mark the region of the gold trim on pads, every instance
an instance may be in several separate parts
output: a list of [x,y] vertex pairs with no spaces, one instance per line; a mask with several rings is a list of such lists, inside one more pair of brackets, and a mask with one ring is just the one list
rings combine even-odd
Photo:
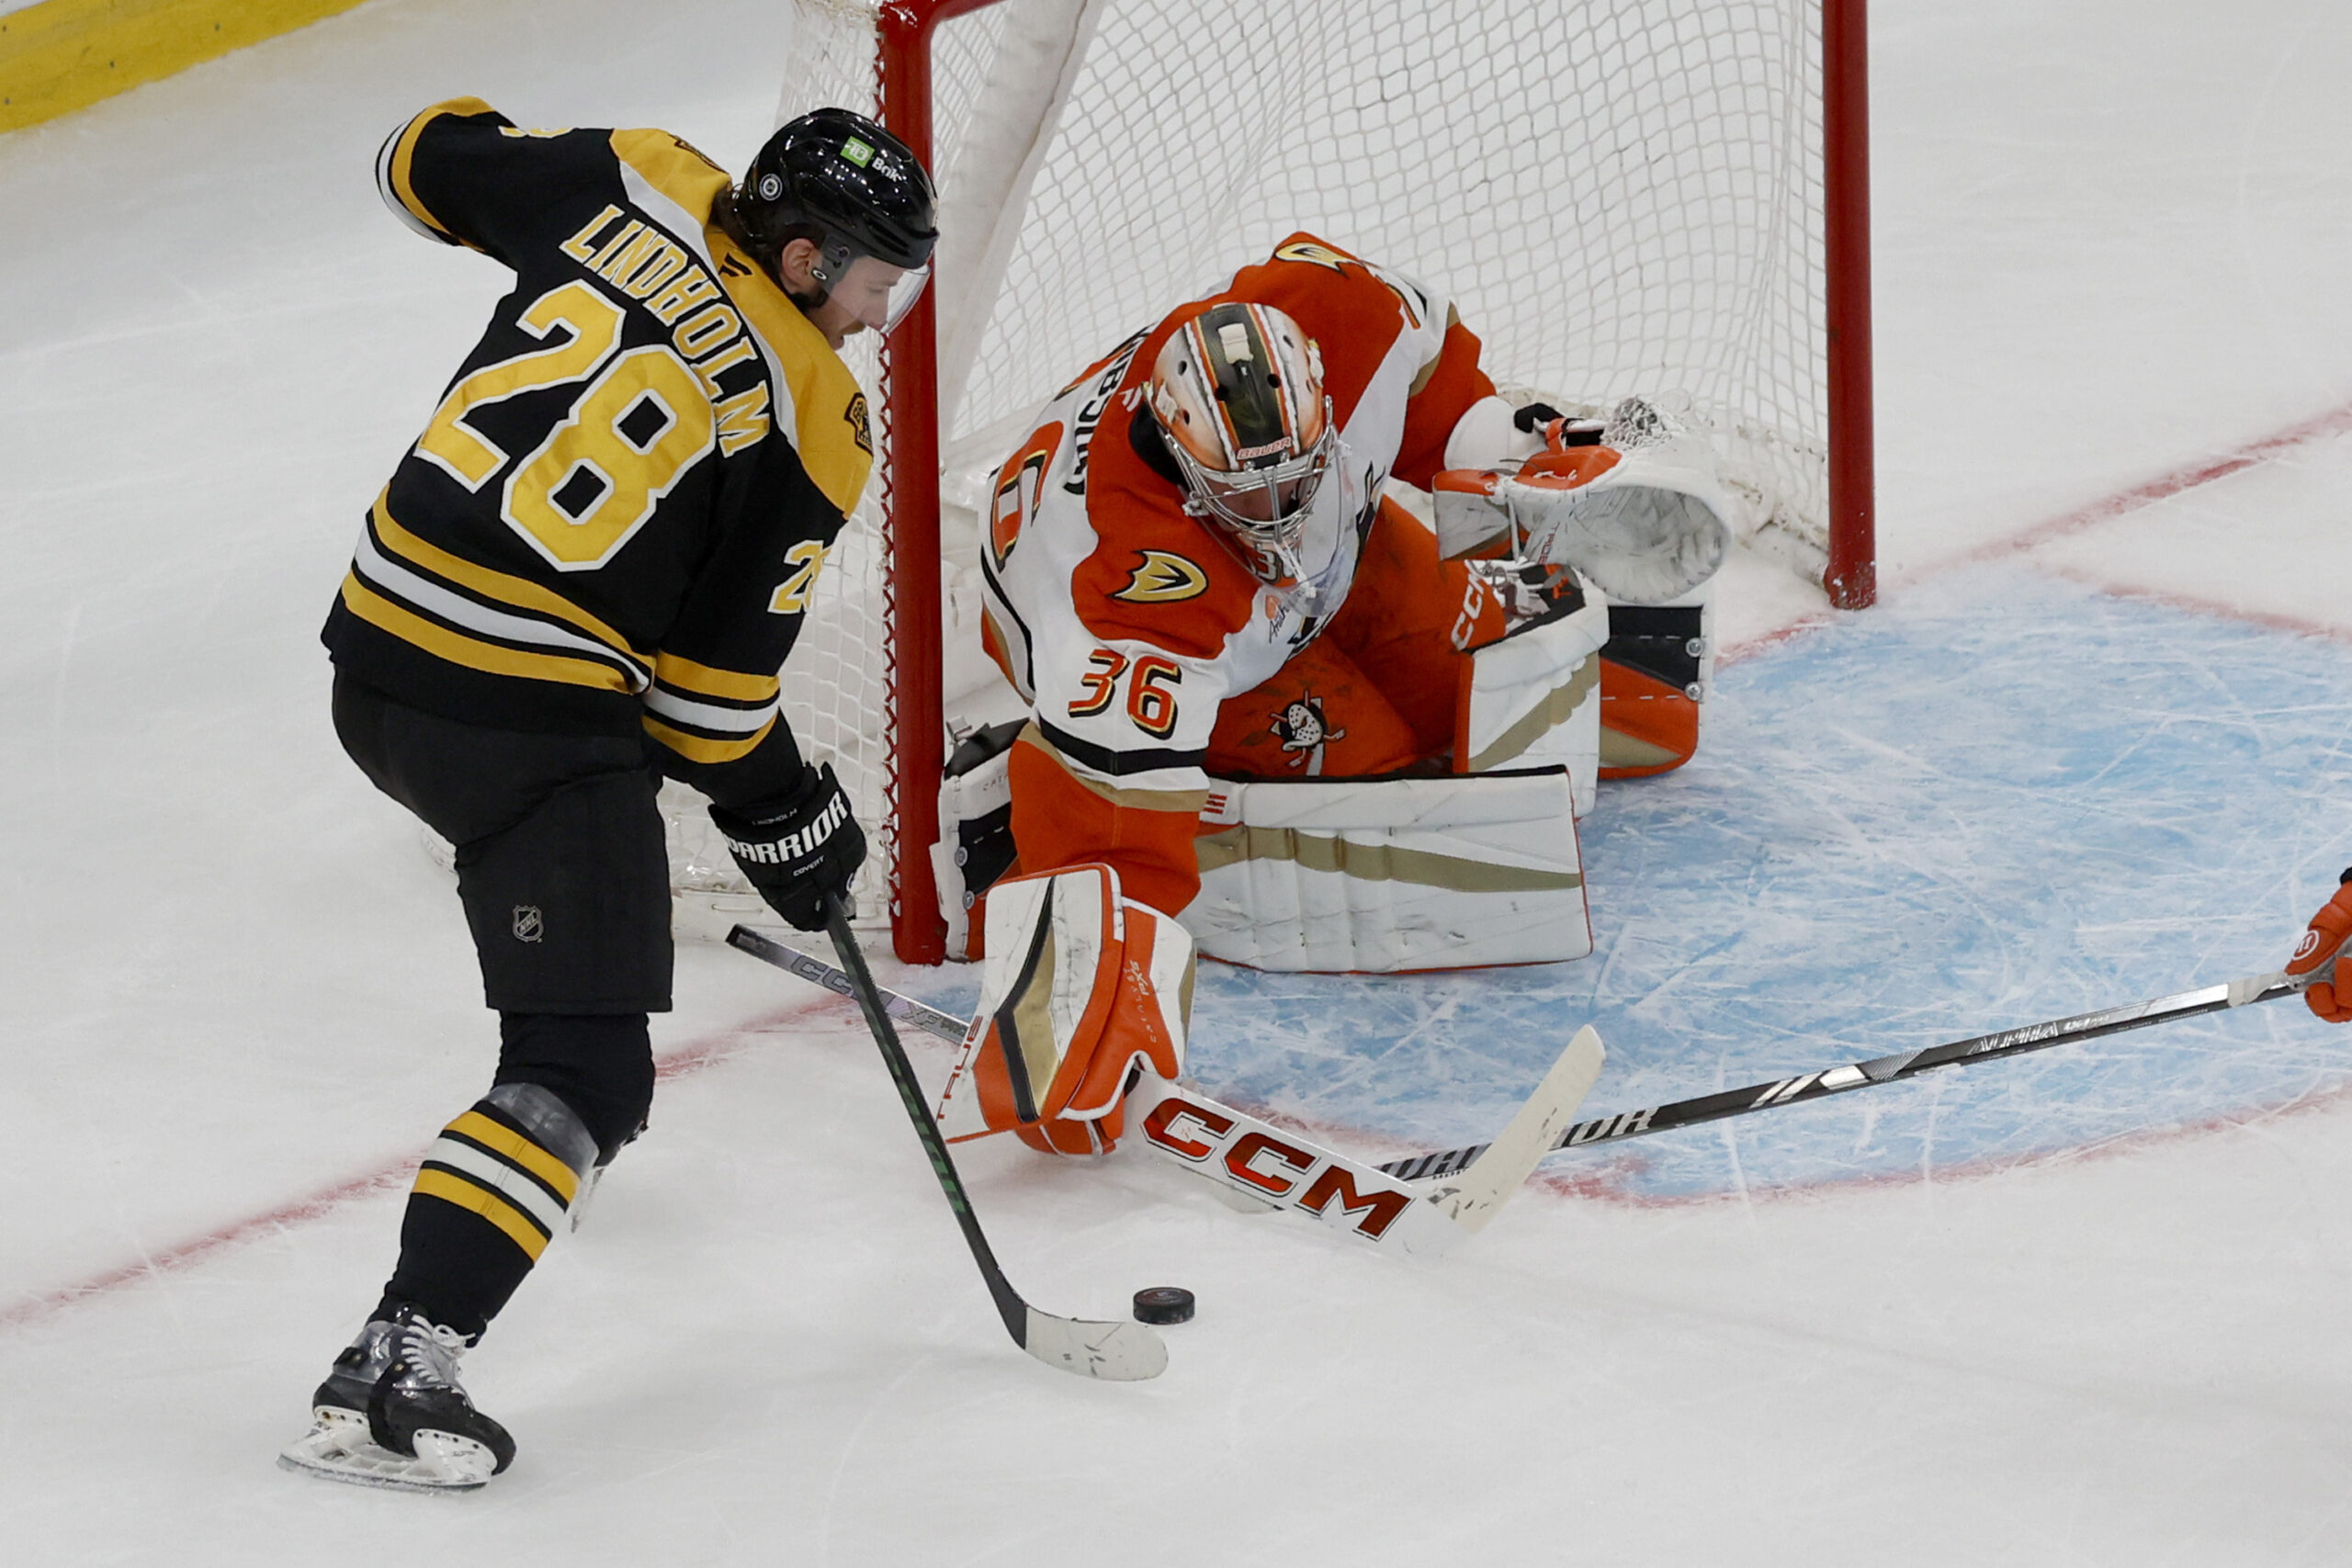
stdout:
[[1198,864],[1203,874],[1246,860],[1294,861],[1306,869],[1368,881],[1396,881],[1473,893],[1564,891],[1582,886],[1580,873],[1510,866],[1375,842],[1358,841],[1289,829],[1242,825],[1193,840]]
[[1600,683],[1600,660],[1589,655],[1577,667],[1567,682],[1552,690],[1490,745],[1470,760],[1466,772],[1473,775],[1494,770],[1524,754],[1536,741],[1570,717],[1576,709]]
[[360,0],[44,0],[39,4],[0,17],[0,132],[42,122],[221,55],[354,7]]

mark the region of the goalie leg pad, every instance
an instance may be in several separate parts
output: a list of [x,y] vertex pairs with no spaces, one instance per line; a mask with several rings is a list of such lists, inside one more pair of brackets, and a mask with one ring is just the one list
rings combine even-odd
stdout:
[[1223,784],[1215,789],[1195,848],[1202,872],[1202,891],[1182,915],[1202,953],[1227,962],[1272,971],[1386,973],[1574,959],[1590,953],[1592,942],[1567,776],[1555,767],[1471,777]]
[[954,1143],[1009,1130],[1042,1152],[1107,1153],[1124,1131],[1122,1105],[1132,1075],[1140,1070],[1173,1081],[1182,1072],[1192,991],[1193,943],[1177,921],[1120,896],[1117,874],[1105,864],[1006,878],[992,888],[985,906],[986,948],[980,1004],[938,1111],[942,1132]]
[[1594,802],[1600,752],[1600,651],[1608,637],[1609,608],[1595,595],[1584,607],[1563,618],[1530,626],[1500,641],[1474,650],[1462,670],[1456,709],[1454,772],[1466,774],[1555,766],[1566,771],[1578,817],[1589,812]]

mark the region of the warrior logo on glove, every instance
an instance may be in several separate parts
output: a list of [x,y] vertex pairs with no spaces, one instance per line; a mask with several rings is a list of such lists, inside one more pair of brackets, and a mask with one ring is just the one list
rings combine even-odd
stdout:
[[806,769],[800,789],[784,801],[731,811],[714,804],[709,812],[743,874],[777,913],[798,930],[816,931],[826,925],[822,897],[827,891],[844,898],[865,854],[865,840],[831,764]]

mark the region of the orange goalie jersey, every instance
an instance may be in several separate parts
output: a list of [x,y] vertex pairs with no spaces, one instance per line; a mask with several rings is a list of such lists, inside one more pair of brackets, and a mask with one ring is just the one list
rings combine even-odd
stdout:
[[[1469,651],[1504,634],[1504,609],[1463,562],[1442,562],[1431,532],[1381,493],[1390,476],[1428,490],[1464,412],[1495,391],[1478,365],[1479,344],[1434,290],[1303,233],[1119,347],[1057,397],[1000,472],[983,558],[986,646],[1032,713],[1010,760],[1012,835],[1022,873],[1102,862],[1114,868],[1128,897],[1171,915],[1182,911],[1201,887],[1193,839],[1213,778],[1358,776],[1396,772],[1457,750],[1457,709]],[[1339,447],[1309,506],[1294,579],[1274,587],[1251,570],[1224,531],[1187,511],[1183,479],[1143,398],[1158,353],[1175,331],[1211,306],[1229,299],[1276,308],[1294,320],[1317,351]]]

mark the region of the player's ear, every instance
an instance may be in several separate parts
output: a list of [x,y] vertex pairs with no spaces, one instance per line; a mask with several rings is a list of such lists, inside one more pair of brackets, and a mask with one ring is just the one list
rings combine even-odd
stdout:
[[814,241],[804,237],[797,237],[786,242],[777,253],[775,270],[786,289],[791,293],[814,293],[821,290],[814,273],[821,251]]

